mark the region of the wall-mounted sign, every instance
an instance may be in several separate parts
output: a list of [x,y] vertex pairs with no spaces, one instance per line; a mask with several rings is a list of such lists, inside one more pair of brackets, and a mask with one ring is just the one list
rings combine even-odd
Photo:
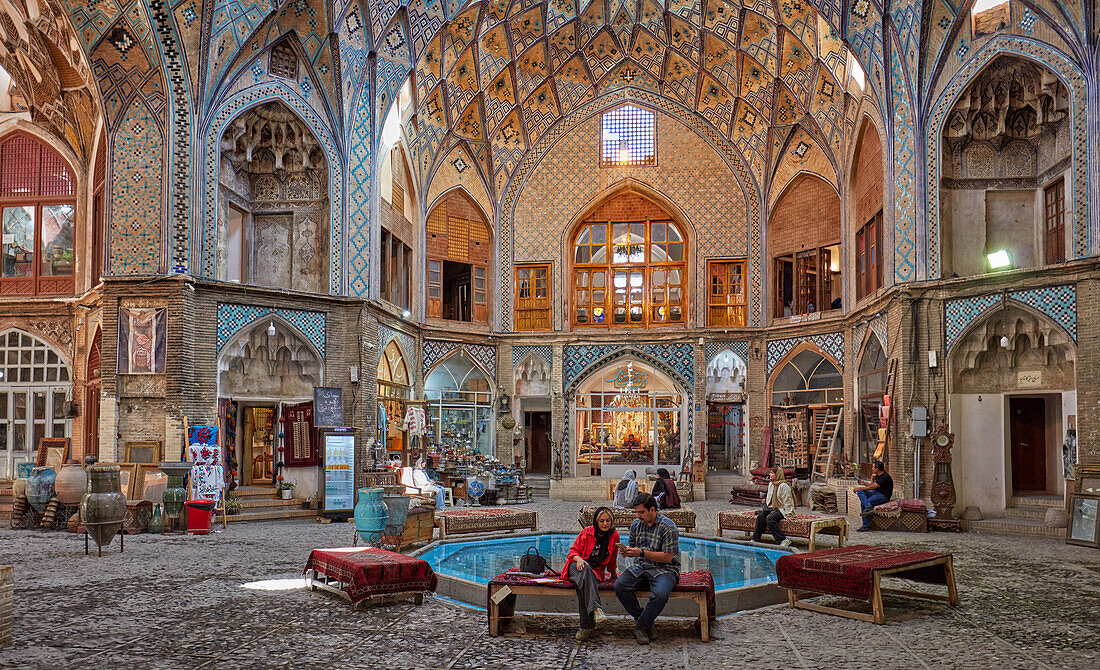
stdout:
[[614,377],[607,379],[603,381],[613,384],[616,389],[627,389],[635,391],[647,388],[649,382],[650,374],[644,371],[635,370],[632,363],[628,363],[627,365],[619,369]]
[[342,389],[337,387],[314,387],[314,426],[319,427],[337,427],[344,426],[342,408]]

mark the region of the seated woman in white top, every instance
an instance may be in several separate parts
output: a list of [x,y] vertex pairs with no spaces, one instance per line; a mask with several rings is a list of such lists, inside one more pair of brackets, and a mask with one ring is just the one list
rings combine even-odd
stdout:
[[752,540],[758,543],[762,534],[766,528],[783,547],[790,546],[790,541],[780,530],[779,521],[793,515],[795,507],[793,492],[790,485],[785,479],[783,468],[776,466],[771,469],[770,478],[765,501],[765,506],[762,510],[758,510],[755,529]]
[[636,481],[636,474],[634,470],[630,469],[625,472],[621,480],[617,483],[613,498],[613,504],[615,508],[630,508],[634,507],[634,500],[638,494],[638,485]]
[[413,470],[413,485],[423,493],[435,495],[436,509],[440,510],[444,509],[445,501],[444,488],[433,481],[428,473],[422,467],[418,467]]

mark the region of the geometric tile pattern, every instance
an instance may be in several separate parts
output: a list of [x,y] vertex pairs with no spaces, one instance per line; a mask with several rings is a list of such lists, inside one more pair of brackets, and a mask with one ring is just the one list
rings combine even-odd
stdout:
[[551,367],[553,356],[551,346],[543,345],[517,345],[513,347],[512,360],[513,370],[529,355],[539,356]]
[[109,274],[154,274],[161,271],[162,243],[164,234],[160,207],[162,196],[163,139],[158,125],[141,99],[133,101],[126,115],[115,131],[112,162],[112,205],[108,236],[109,262],[107,270]]
[[483,367],[489,374],[489,383],[491,388],[496,384],[496,346],[485,345],[467,344],[459,342],[424,340],[423,347],[423,368],[425,379],[437,364],[456,350],[460,350]]
[[323,360],[325,356],[326,332],[326,313],[300,310],[278,309],[248,305],[219,303],[217,314],[217,351],[220,352],[223,346],[241,329],[256,322],[266,316],[273,314],[280,317],[296,329],[304,338],[315,346]]
[[705,358],[707,365],[719,353],[724,350],[728,349],[732,351],[746,363],[748,362],[749,345],[749,341],[708,341],[705,345]]
[[891,59],[891,89],[893,112],[892,119],[894,187],[894,277],[897,282],[906,282],[918,279],[917,267],[918,234],[915,190],[916,186],[916,135],[910,95],[906,77],[902,68],[903,58],[895,57]]
[[842,370],[845,364],[844,336],[842,332],[788,338],[777,340],[771,340],[767,342],[767,354],[766,371],[769,375],[779,361],[798,345],[804,342],[809,342],[814,344],[828,355],[832,357]]
[[693,395],[694,383],[694,347],[693,343],[651,344],[633,344],[584,345],[567,345],[563,347],[563,388],[567,394],[592,371],[618,358],[629,355],[637,356],[668,374],[689,395]]
[[[1073,340],[1077,342],[1077,316],[1076,285],[1071,284],[1013,291],[1008,291],[1007,299],[1019,302],[1048,317],[1064,329]],[[986,295],[950,300],[945,303],[945,348],[949,351],[969,327],[989,312],[999,307],[1002,303],[1003,293],[992,293]]]
[[408,333],[390,327],[384,324],[379,324],[379,335],[378,350],[383,351],[388,343],[392,340],[396,340],[401,348],[407,364],[411,369],[415,369],[417,352],[416,343],[416,338]]
[[[1072,149],[1072,206],[1067,202],[1067,229],[1072,224],[1072,247],[1066,249],[1066,258],[1078,258],[1088,255],[1092,242],[1089,229],[1091,210],[1098,205],[1089,202],[1089,138],[1094,132],[1090,131],[1087,111],[1088,99],[1088,85],[1085,77],[1074,63],[1060,52],[1029,38],[1002,33],[992,38],[970,57],[938,95],[927,119],[922,125],[926,128],[925,175],[927,181],[925,204],[928,223],[927,238],[928,278],[938,278],[941,273],[940,186],[941,182],[943,125],[960,91],[993,59],[1005,53],[1018,55],[1041,62],[1063,82],[1070,94],[1070,121]],[[1097,173],[1097,165],[1091,165],[1092,175]]]

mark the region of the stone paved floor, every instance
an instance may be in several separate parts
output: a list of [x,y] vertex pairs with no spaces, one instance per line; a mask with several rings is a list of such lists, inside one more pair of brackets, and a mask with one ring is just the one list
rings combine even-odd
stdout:
[[[297,577],[310,548],[349,544],[351,526],[301,521],[246,523],[208,537],[136,535],[127,539],[125,554],[117,552],[117,540],[101,557],[83,555],[81,538],[64,533],[0,530],[0,564],[15,564],[15,647],[0,651],[0,667],[39,668],[514,668],[518,670],[549,668],[848,668],[1100,668],[1100,552],[1054,541],[981,535],[874,533],[855,536],[862,542],[954,552],[963,606],[955,609],[888,596],[889,624],[881,626],[778,606],[720,618],[713,643],[701,644],[685,622],[661,623],[659,642],[640,648],[630,637],[630,621],[614,618],[585,644],[574,642],[575,617],[529,618],[524,636],[488,638],[484,613],[428,597],[422,607],[400,604],[354,611],[344,601],[302,588],[275,592],[244,589],[241,585],[249,581]],[[540,530],[574,530],[577,502],[538,501]],[[714,511],[729,508],[718,500],[692,504],[702,518],[701,534],[714,534]]]

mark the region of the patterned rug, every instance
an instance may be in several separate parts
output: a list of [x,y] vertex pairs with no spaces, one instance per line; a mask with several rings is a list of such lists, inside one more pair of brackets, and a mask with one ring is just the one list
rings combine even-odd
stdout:
[[333,548],[312,550],[302,573],[313,570],[347,584],[346,590],[353,604],[367,597],[397,593],[435,591],[437,584],[437,577],[427,562],[382,549],[369,548]]
[[[679,582],[673,591],[686,592],[706,592],[708,613],[710,619],[714,619],[716,615],[715,589],[712,573],[708,570],[693,571],[681,573]],[[535,583],[530,575],[518,573],[518,569],[514,568],[493,578],[489,583],[489,587],[496,585],[537,585],[557,589],[574,590],[573,584],[568,581],[558,581],[542,584]],[[615,580],[609,579],[599,583],[598,587],[599,591],[614,591]],[[486,590],[491,593],[491,588]]]
[[449,510],[436,513],[436,523],[441,526],[444,535],[526,529],[535,530],[537,526],[537,515],[535,511],[516,509],[490,508]]
[[[681,507],[676,509],[663,509],[659,512],[665,515],[679,527],[689,531],[696,527],[696,514],[693,510]],[[628,528],[636,518],[635,509],[612,509],[614,521],[616,528]],[[578,514],[578,523],[583,527],[591,526],[593,514],[600,506],[583,506]]]
[[[901,568],[937,558],[946,557],[950,554],[860,545],[802,554],[794,554],[781,557],[776,561],[778,584],[782,587],[865,600],[871,599],[874,570]],[[946,579],[943,565],[892,573],[890,577],[898,577],[931,584],[944,584]]]

